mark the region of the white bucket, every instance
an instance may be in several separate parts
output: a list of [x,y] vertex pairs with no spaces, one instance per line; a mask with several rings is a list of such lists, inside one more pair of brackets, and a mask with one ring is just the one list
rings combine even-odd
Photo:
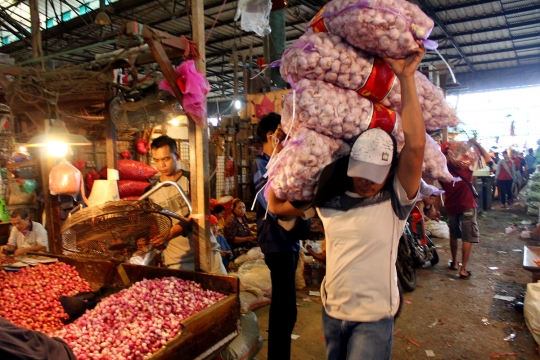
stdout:
[[118,190],[117,181],[113,180],[95,180],[93,184],[92,190],[90,195],[88,198],[88,206],[94,206],[103,204],[109,201],[115,201],[120,199]]

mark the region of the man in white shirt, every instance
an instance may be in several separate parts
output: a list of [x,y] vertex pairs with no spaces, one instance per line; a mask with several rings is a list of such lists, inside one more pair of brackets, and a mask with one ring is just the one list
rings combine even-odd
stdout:
[[[323,326],[328,360],[390,360],[392,351],[394,318],[400,305],[395,265],[398,243],[408,215],[417,199],[422,171],[425,143],[425,126],[415,84],[414,74],[425,52],[424,46],[418,41],[419,48],[406,58],[401,60],[385,59],[400,82],[402,106],[401,116],[405,142],[398,159],[396,140],[383,130],[376,128],[363,132],[354,143],[350,156],[337,160],[333,174],[342,179],[342,185],[332,188],[333,193],[316,202],[317,211],[323,223],[326,237],[326,276],[321,285],[321,298],[323,305]],[[282,216],[302,216],[303,214],[290,203],[277,199],[271,190],[269,196],[269,211]],[[327,188],[320,183],[318,193]]]
[[[173,219],[173,224],[167,236],[159,238],[151,239],[150,243],[158,248],[165,246],[163,253],[163,264],[167,267],[177,269],[190,270],[195,271],[193,245],[188,222],[183,223]],[[189,182],[178,165],[179,153],[178,153],[176,141],[168,136],[164,135],[153,140],[151,145],[152,157],[157,169],[161,174],[159,182],[170,181],[176,182],[186,194],[189,189]],[[174,212],[185,217],[189,214],[188,206],[175,186],[164,186],[158,190],[149,197],[151,201],[158,204],[163,208]]]
[[13,226],[7,244],[0,247],[1,251],[14,251],[15,256],[22,256],[27,252],[48,251],[48,237],[47,232],[41,224],[31,221],[27,212],[21,208],[13,211],[10,217]]

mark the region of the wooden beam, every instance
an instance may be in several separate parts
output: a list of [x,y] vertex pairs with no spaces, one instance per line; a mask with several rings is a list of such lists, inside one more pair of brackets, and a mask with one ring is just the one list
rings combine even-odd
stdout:
[[[60,210],[58,196],[51,195],[49,189],[49,174],[52,168],[56,163],[55,159],[49,156],[48,156],[46,148],[38,148],[40,169],[42,186],[42,191],[44,199],[44,208],[46,216],[46,222],[45,226],[48,233],[49,251],[55,254],[62,254],[61,237],[61,229]],[[27,112],[26,115],[36,124],[44,124],[45,121],[44,114],[32,113]]]
[[112,169],[117,169],[117,156],[116,129],[115,125],[112,120],[112,117],[110,112],[109,103],[107,103],[104,112],[106,124],[106,162],[107,168]]
[[[33,57],[38,58],[43,56],[41,37],[40,20],[40,15],[38,5],[38,0],[29,0],[30,13],[31,17],[31,27],[32,43]],[[43,67],[42,63],[36,67]]]
[[[198,126],[192,121],[189,122],[189,131],[191,183],[191,196],[193,211],[198,214],[209,214],[209,201],[210,197],[209,188],[210,184],[209,179],[208,132],[207,122],[204,118],[203,126]],[[195,248],[196,269],[206,271],[210,270],[211,262],[210,229],[209,221],[206,216],[196,220],[196,226],[194,226],[194,237],[198,240],[193,243],[198,244],[198,248]],[[192,25],[193,40],[200,53],[200,58],[195,60],[195,64],[198,71],[206,73],[206,62],[204,20],[204,6],[203,1],[191,1],[192,15],[191,21]]]

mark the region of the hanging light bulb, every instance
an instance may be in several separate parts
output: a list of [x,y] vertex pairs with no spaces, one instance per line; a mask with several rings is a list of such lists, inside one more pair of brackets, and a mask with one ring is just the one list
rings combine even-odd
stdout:
[[52,141],[47,144],[47,148],[48,154],[54,157],[60,158],[65,156],[67,154],[68,148],[68,144],[63,142],[57,141]]
[[239,100],[235,100],[235,101],[234,105],[237,110],[240,110],[242,107],[242,102]]
[[100,11],[97,15],[94,21],[97,25],[103,26],[111,24],[111,22],[110,18],[106,12],[105,9],[105,0],[100,0]]

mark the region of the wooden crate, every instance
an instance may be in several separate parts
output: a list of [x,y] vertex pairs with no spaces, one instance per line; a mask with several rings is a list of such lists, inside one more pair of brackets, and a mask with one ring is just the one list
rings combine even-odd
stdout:
[[[156,360],[181,359],[208,359],[234,339],[239,334],[240,308],[239,290],[240,285],[237,277],[155,267],[142,266],[127,264],[120,264],[110,261],[88,260],[82,261],[62,255],[49,255],[76,268],[82,278],[89,282],[92,289],[96,290],[105,285],[129,287],[132,283],[145,279],[152,279],[172,276],[197,282],[205,289],[215,291],[227,295],[226,298],[182,321],[180,332],[157,352],[149,358]],[[33,253],[42,255],[44,253]]]

